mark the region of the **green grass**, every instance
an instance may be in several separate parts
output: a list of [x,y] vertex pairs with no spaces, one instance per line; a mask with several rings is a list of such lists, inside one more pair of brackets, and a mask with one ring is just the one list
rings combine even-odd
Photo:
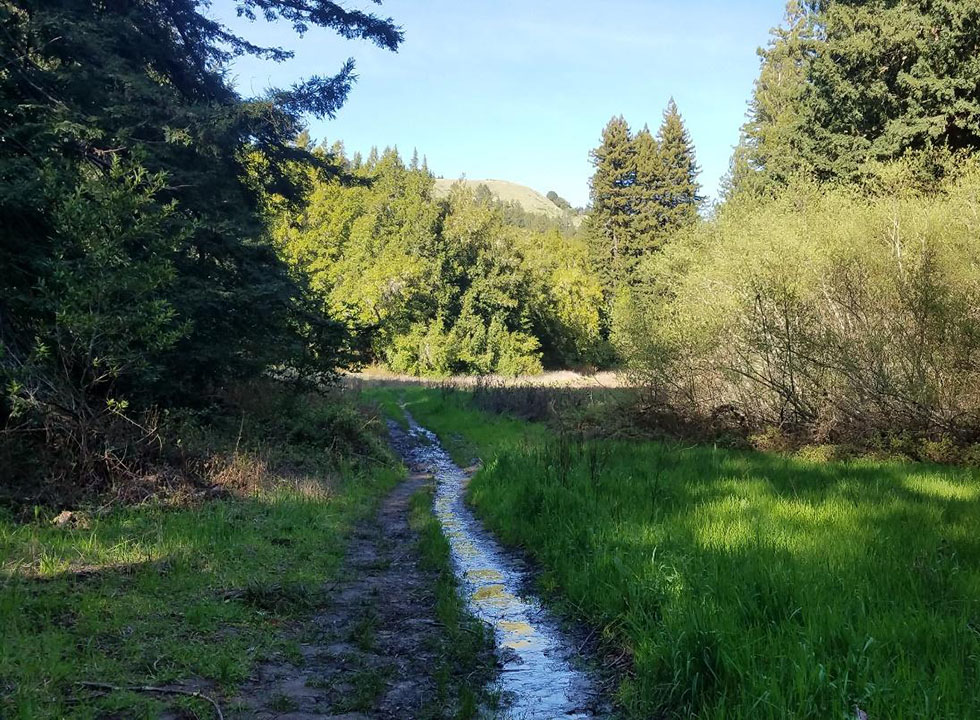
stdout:
[[581,443],[561,440],[545,427],[472,411],[460,398],[422,390],[403,393],[406,404],[417,420],[450,441],[457,461],[477,450],[486,466],[471,482],[469,498],[483,519],[504,541],[525,547],[542,566],[541,582],[561,603],[604,630],[632,656],[632,670],[619,687],[618,699],[631,717],[762,718],[855,718],[858,708],[872,718],[980,719],[980,478],[975,470],[863,460],[840,463],[809,461],[792,456],[648,442],[596,441]]
[[461,597],[451,565],[449,544],[432,509],[433,495],[431,488],[415,493],[412,499],[410,525],[418,534],[422,566],[438,572],[436,588],[436,614],[441,626],[439,636],[433,639],[439,644],[439,665],[435,669],[436,695],[429,704],[432,717],[446,717],[446,708],[454,708],[453,716],[459,720],[469,720],[476,717],[480,706],[491,704],[492,699],[483,689],[492,672],[492,662],[490,630],[468,612]]
[[[402,476],[403,470],[381,458],[360,466],[344,461],[342,473],[328,471],[335,461],[325,456],[319,434],[335,435],[327,421],[308,425],[313,439],[275,441],[277,456],[312,473],[289,480],[289,474],[250,491],[188,505],[153,502],[101,513],[91,508],[86,524],[73,528],[51,526],[49,510],[28,522],[0,510],[0,718],[38,718],[155,717],[166,707],[189,707],[203,719],[214,715],[207,703],[125,691],[104,695],[76,686],[76,681],[104,682],[119,686],[204,682],[206,695],[229,696],[262,658],[297,653],[289,632],[292,622],[307,617],[328,601],[328,583],[338,572],[350,530]],[[332,410],[311,408],[305,417],[325,419]],[[235,417],[230,442],[234,445],[242,422]],[[260,462],[254,474],[275,476]],[[297,433],[301,422],[295,412],[289,420]]]

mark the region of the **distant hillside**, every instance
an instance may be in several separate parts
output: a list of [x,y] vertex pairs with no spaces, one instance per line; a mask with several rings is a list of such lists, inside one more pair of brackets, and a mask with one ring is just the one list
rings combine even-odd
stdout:
[[526,212],[544,215],[557,220],[568,219],[577,227],[581,222],[582,218],[572,213],[567,213],[560,208],[543,195],[531,188],[518,184],[502,180],[489,179],[481,180],[435,179],[435,193],[438,198],[447,196],[452,185],[461,181],[474,190],[481,185],[486,185],[494,197],[501,201],[506,202],[516,201]]

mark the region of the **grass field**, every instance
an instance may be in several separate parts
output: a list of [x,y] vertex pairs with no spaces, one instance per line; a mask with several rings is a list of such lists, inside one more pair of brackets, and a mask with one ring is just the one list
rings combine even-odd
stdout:
[[[179,684],[216,696],[229,696],[261,658],[298,653],[290,623],[310,615],[328,601],[329,582],[338,572],[350,529],[402,475],[402,468],[386,458],[338,467],[325,448],[348,427],[366,422],[353,411],[339,413],[328,401],[319,413],[314,405],[264,424],[256,414],[235,418],[226,441],[235,448],[244,428],[246,438],[263,438],[267,452],[240,453],[239,472],[252,475],[256,484],[246,492],[230,492],[222,498],[178,503],[158,501],[105,511],[93,506],[80,514],[81,522],[54,527],[48,510],[27,521],[9,512],[0,513],[0,717],[36,720],[41,718],[156,717],[165,706],[185,708],[189,717],[214,718],[213,708],[199,699],[130,692],[104,692],[75,684],[81,681],[107,683],[118,686]],[[291,470],[280,474],[265,466],[263,458]],[[270,407],[270,416],[283,409]]]
[[465,403],[466,395],[411,389],[370,391],[379,396],[398,392],[417,420],[437,432],[460,463],[478,454],[486,464],[470,485],[470,499],[481,516],[504,541],[524,547],[542,566],[541,583],[556,601],[598,627],[632,656],[632,672],[622,681],[617,698],[631,717],[722,718],[921,718],[957,720],[980,717],[980,478],[975,470],[863,460],[837,464],[791,456],[647,442],[573,441],[560,439],[545,426],[476,412]]

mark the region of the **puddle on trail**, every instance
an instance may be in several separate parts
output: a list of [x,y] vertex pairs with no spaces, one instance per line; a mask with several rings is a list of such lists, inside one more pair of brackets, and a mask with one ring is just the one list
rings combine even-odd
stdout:
[[467,475],[454,464],[433,433],[419,426],[409,417],[409,433],[392,424],[392,435],[397,447],[407,462],[432,472],[437,482],[435,511],[451,547],[454,570],[471,613],[493,627],[499,656],[503,664],[498,685],[506,702],[502,717],[524,720],[590,719],[599,717],[593,709],[597,695],[593,679],[570,662],[576,656],[577,645],[560,631],[557,623],[535,597],[526,593],[528,570],[521,561],[504,550],[484,528],[463,501]]

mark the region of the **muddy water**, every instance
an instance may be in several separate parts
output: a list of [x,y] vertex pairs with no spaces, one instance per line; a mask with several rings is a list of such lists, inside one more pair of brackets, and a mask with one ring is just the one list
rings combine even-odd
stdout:
[[409,433],[392,428],[396,446],[408,462],[432,472],[437,482],[435,511],[451,547],[453,566],[471,613],[493,627],[499,655],[503,663],[499,683],[505,705],[504,717],[520,720],[555,720],[561,718],[598,718],[594,680],[575,665],[578,644],[562,633],[556,622],[527,589],[529,585],[528,570],[521,561],[504,550],[484,528],[463,501],[468,475],[454,464],[433,433],[419,426],[409,416]]

